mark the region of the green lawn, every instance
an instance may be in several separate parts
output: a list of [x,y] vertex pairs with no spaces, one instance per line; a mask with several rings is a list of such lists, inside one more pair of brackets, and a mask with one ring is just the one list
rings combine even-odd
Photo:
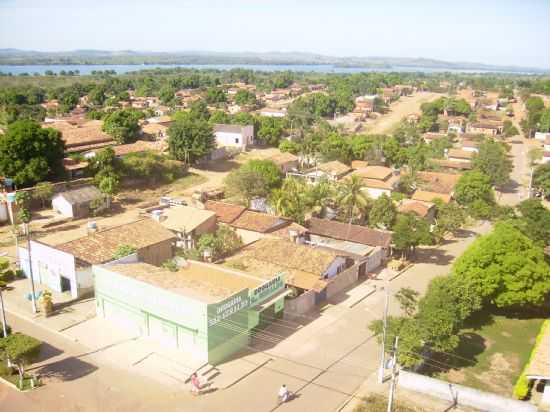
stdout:
[[438,371],[434,375],[445,380],[455,383],[500,394],[506,396],[511,396],[514,385],[530,355],[537,335],[544,320],[539,318],[521,319],[496,315],[492,315],[482,312],[461,331],[461,343],[455,352],[444,357],[434,358],[440,363],[435,365],[449,364],[455,367],[446,372]]
[[[0,377],[12,383],[19,388],[19,377],[18,373],[14,373],[12,369],[7,367],[5,359],[0,358]],[[31,379],[29,376],[25,376],[23,382],[23,389],[25,390],[31,388]]]

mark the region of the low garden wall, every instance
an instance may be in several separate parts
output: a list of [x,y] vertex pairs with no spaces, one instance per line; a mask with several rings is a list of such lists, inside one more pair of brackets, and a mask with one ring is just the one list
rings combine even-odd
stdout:
[[400,370],[398,380],[398,386],[410,390],[428,395],[448,401],[459,406],[473,407],[483,411],[498,412],[536,412],[537,408],[535,405],[525,402],[503,397],[498,395],[459,385],[407,371]]

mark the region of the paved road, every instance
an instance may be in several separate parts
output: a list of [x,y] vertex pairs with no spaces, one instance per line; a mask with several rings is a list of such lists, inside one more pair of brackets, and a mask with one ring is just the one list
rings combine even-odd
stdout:
[[[15,329],[32,335],[46,342],[43,358],[34,368],[46,378],[47,385],[35,391],[23,394],[0,384],[0,410],[41,411],[149,411],[153,410],[172,411],[243,411],[266,412],[274,410],[289,411],[334,411],[354,393],[365,381],[372,380],[378,365],[379,347],[368,329],[370,320],[381,318],[384,298],[383,281],[377,281],[378,291],[355,305],[351,304],[353,291],[340,295],[317,313],[312,313],[298,322],[283,320],[255,337],[251,353],[243,358],[248,363],[260,365],[268,356],[270,361],[232,387],[195,398],[190,395],[185,387],[170,387],[104,363],[104,353],[88,353],[86,348],[65,338],[26,321],[9,316],[9,321]],[[437,248],[419,249],[419,262],[391,283],[391,288],[394,292],[405,285],[423,292],[431,278],[447,273],[454,257],[460,255],[475,237],[474,231],[463,231],[460,237]],[[298,395],[295,400],[280,407],[275,406],[276,389],[285,382]],[[487,223],[475,231],[481,233],[488,231],[490,227]],[[392,313],[398,313],[398,305],[393,300],[390,307]]]

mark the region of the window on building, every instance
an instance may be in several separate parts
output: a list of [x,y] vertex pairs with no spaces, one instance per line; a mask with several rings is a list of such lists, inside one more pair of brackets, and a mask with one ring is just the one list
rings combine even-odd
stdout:
[[239,138],[235,138],[235,143],[238,144],[239,142]]

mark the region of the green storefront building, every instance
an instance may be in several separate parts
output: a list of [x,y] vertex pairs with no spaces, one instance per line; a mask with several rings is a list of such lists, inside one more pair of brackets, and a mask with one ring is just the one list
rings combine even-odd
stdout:
[[251,330],[262,327],[283,314],[286,291],[282,274],[275,274],[268,280],[216,265],[192,261],[175,273],[162,268],[139,262],[110,264],[93,267],[97,314],[137,334],[151,337],[166,345],[185,351],[198,362],[207,362],[214,365],[222,362],[233,354],[249,345]]

